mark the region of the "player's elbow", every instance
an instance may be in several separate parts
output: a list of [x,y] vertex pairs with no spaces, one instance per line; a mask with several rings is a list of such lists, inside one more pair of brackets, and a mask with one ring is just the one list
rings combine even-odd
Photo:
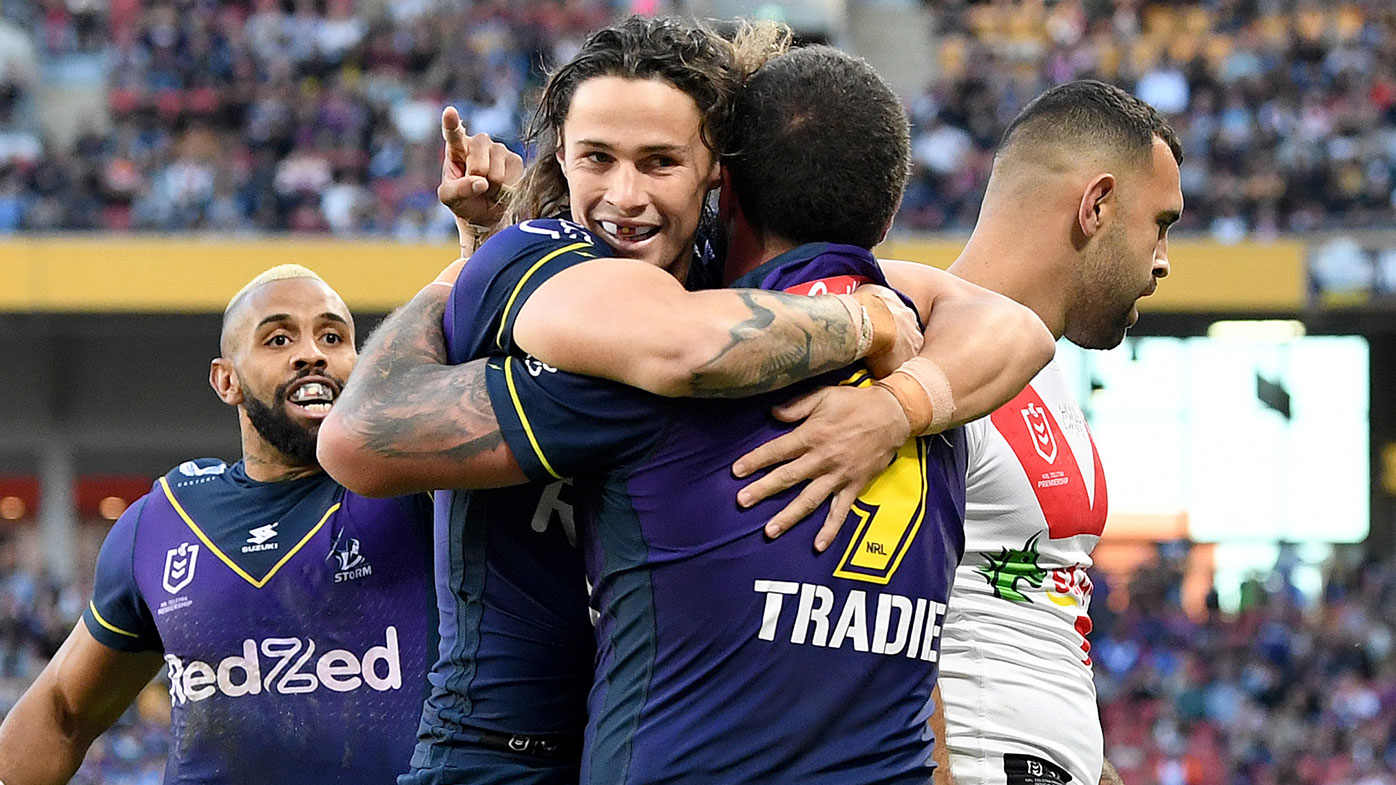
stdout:
[[636,376],[643,380],[633,384],[654,394],[666,397],[688,397],[701,394],[704,389],[724,389],[740,385],[741,379],[731,373],[730,363],[725,364],[719,360],[730,343],[730,334],[722,330],[704,330],[704,325],[694,325],[692,329],[676,334],[673,339],[653,347],[649,355],[636,364]]
[[317,436],[316,456],[320,466],[337,482],[357,494],[370,497],[383,497],[395,495],[386,473],[382,471],[381,461],[376,457],[363,437],[353,428],[348,416],[339,416],[338,411],[333,411],[322,424]]
[[693,395],[696,387],[705,377],[713,372],[713,358],[721,353],[721,336],[713,335],[716,331],[696,320],[677,316],[664,324],[658,325],[641,339],[631,343],[623,354],[617,353],[605,365],[596,368],[591,372],[656,395],[667,397],[684,397]]

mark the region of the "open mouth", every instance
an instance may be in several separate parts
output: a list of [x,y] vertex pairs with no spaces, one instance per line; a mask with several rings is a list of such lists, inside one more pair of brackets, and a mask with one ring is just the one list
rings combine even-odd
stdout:
[[658,233],[660,227],[656,225],[628,225],[602,220],[598,222],[604,232],[614,238],[623,242],[635,243],[644,241]]
[[336,389],[328,383],[317,381],[307,381],[292,391],[287,397],[288,402],[312,414],[325,414],[329,412],[337,395]]

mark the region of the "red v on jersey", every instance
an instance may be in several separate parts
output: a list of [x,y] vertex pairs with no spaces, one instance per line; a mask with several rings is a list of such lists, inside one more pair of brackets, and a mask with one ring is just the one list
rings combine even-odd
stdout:
[[1094,467],[1094,494],[1088,494],[1084,486],[1084,479],[1077,461],[1059,426],[1035,389],[1030,384],[1016,397],[991,415],[992,423],[1010,446],[1023,468],[1038,500],[1052,539],[1061,539],[1081,534],[1102,535],[1107,515],[1107,498],[1103,469],[1093,441],[1087,431]]

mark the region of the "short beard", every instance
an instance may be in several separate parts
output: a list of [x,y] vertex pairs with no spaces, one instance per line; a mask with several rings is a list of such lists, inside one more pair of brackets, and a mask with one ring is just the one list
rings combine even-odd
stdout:
[[[312,429],[293,421],[283,406],[269,405],[245,392],[243,405],[252,426],[267,443],[287,457],[296,466],[317,466],[316,449],[318,427]],[[286,390],[301,379],[298,377],[278,387],[274,392],[272,400],[279,403],[285,399]]]
[[[1129,282],[1121,283],[1119,269],[1127,252],[1121,227],[1118,223],[1106,230],[1090,264],[1090,277],[1082,281],[1076,294],[1077,313],[1073,323],[1066,326],[1065,337],[1080,348],[1099,350],[1108,350],[1120,345],[1128,331],[1128,318],[1138,299],[1137,295],[1130,295],[1130,299],[1118,304],[1112,301]],[[1092,317],[1088,322],[1081,322],[1082,316]]]

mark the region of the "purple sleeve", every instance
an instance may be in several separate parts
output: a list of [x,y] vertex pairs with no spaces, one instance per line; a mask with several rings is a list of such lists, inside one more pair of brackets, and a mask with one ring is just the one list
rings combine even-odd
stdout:
[[143,497],[126,510],[110,531],[102,546],[97,560],[93,597],[83,614],[83,620],[92,636],[100,643],[122,652],[164,651],[153,617],[138,588],[134,572],[137,523],[149,497]]

